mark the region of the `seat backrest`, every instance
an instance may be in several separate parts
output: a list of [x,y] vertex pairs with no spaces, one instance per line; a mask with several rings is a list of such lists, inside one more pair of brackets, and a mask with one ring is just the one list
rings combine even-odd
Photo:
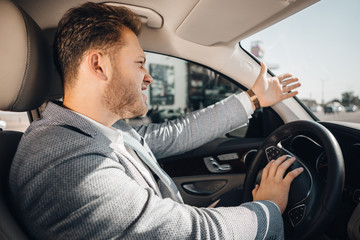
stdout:
[[[0,50],[1,54],[0,63],[0,110],[9,111],[29,111],[39,107],[46,99],[49,94],[53,80],[52,76],[53,64],[50,52],[50,48],[39,26],[19,7],[9,0],[0,0]],[[12,161],[22,134],[21,132],[9,131],[4,131],[0,130],[0,239],[11,240],[28,239],[24,231],[12,214],[8,186],[8,178]]]
[[10,204],[8,184],[8,180],[9,172],[12,160],[14,156],[19,142],[22,135],[22,132],[4,131],[0,130],[0,157],[1,155],[0,164],[0,239],[15,239],[19,240],[24,239],[28,239],[22,229],[21,229],[11,213],[10,208]]

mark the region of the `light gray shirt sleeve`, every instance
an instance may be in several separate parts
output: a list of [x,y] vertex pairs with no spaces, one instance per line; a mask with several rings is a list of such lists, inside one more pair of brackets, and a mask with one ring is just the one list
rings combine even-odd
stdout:
[[189,113],[185,117],[160,124],[151,124],[135,128],[139,134],[143,136],[157,158],[161,158],[186,152],[196,148],[210,141],[239,127],[248,122],[249,116],[252,112],[243,106],[248,106],[250,101],[247,97],[247,102],[243,92],[240,96],[233,95],[204,109]]

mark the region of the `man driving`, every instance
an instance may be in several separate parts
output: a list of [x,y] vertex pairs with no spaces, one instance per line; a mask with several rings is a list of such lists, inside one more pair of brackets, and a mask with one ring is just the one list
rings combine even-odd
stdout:
[[145,68],[146,57],[137,38],[141,25],[139,18],[127,8],[110,6],[104,3],[90,3],[68,10],[59,23],[55,41],[55,55],[63,79],[64,89],[63,103],[49,102],[43,113],[43,118],[32,123],[25,133],[19,145],[10,173],[10,187],[17,214],[29,234],[36,239],[282,239],[284,235],[281,215],[286,208],[290,183],[304,170],[300,168],[291,171],[285,175],[285,171],[296,159],[283,156],[272,161],[264,168],[261,182],[253,191],[254,201],[233,207],[199,208],[186,205],[173,181],[160,167],[156,159],[186,152],[202,145],[246,123],[256,108],[270,106],[297,94],[294,90],[301,85],[290,73],[267,79],[267,67],[262,63],[260,74],[251,90],[227,98],[205,109],[190,113],[180,119],[161,124],[152,124],[133,128],[122,120],[144,115],[147,111],[146,96],[142,93],[154,81]]

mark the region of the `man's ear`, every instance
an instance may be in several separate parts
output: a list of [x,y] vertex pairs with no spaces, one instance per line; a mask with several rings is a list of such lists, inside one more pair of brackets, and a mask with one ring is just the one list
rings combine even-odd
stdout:
[[88,66],[92,74],[94,74],[99,78],[102,80],[108,80],[108,68],[107,64],[109,64],[109,62],[104,55],[99,52],[97,52],[93,51],[95,52],[90,52],[88,56]]

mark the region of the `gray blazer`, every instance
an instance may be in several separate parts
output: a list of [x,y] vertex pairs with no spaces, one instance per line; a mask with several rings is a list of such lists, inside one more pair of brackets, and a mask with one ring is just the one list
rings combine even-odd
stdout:
[[[80,116],[50,101],[44,112],[42,119],[32,123],[24,134],[13,162],[10,173],[9,185],[18,216],[31,236],[36,239],[266,239],[283,239],[283,225],[281,215],[276,205],[268,200],[243,204],[237,207],[217,208],[197,208],[184,204],[170,196],[159,196],[140,171],[123,155],[110,147],[110,141],[92,124]],[[182,119],[158,125],[152,124],[137,128],[139,135],[145,139],[156,157],[164,157],[185,152],[201,145],[245,123],[248,119],[241,103],[236,97],[232,96],[203,110],[191,113]],[[129,127],[120,122],[113,126],[121,128],[123,132],[132,131]]]

